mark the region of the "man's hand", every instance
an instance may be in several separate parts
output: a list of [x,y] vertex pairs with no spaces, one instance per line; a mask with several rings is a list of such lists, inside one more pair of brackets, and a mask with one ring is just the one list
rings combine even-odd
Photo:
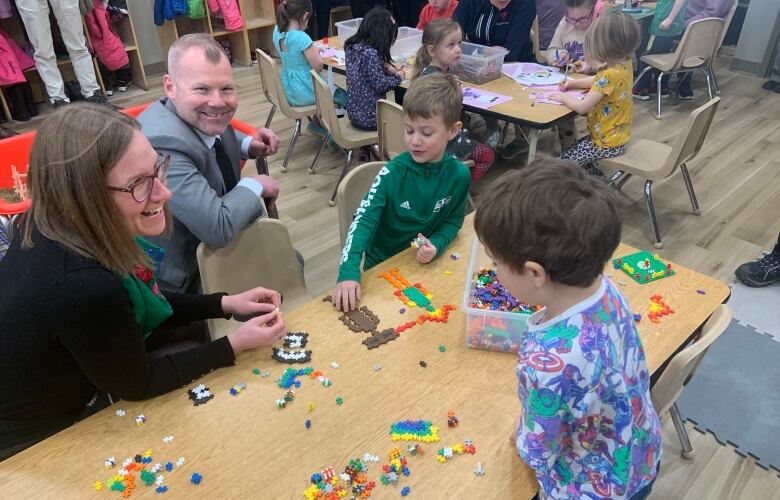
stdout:
[[359,282],[351,280],[346,280],[338,283],[333,293],[333,303],[337,310],[347,312],[356,309],[358,304],[362,297],[361,287]]
[[254,136],[249,147],[249,155],[255,158],[258,158],[275,154],[278,149],[279,140],[273,131],[264,127],[261,127]]
[[268,175],[258,175],[253,177],[254,181],[255,180],[263,186],[262,197],[264,199],[269,199],[273,201],[277,199],[279,192],[279,187],[277,181]]
[[419,232],[417,239],[422,244],[419,244],[416,255],[417,261],[424,264],[430,262],[436,255],[437,251],[436,247],[426,238]]

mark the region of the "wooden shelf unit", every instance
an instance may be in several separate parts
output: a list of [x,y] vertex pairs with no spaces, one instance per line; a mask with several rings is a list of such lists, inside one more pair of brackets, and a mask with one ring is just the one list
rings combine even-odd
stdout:
[[261,48],[267,52],[274,53],[272,38],[273,29],[276,24],[274,0],[237,0],[244,24],[240,30],[232,31],[226,30],[222,20],[213,16],[206,7],[207,16],[201,19],[193,19],[183,16],[178,17],[165,23],[162,27],[158,27],[158,34],[163,55],[167,57],[168,50],[175,40],[186,34],[193,33],[208,33],[218,40],[228,39],[230,43],[234,62],[249,67],[252,63],[252,55],[256,48]]
[[[138,47],[132,16],[129,12],[121,20],[114,24],[115,31],[122,41],[128,55],[131,71],[132,81],[137,87],[146,91],[148,88],[141,51]],[[24,72],[26,77],[32,88],[33,100],[37,103],[48,102],[49,98],[43,82],[38,73],[37,69],[34,67]],[[16,12],[13,17],[0,20],[0,27],[21,45],[25,42],[24,24]],[[77,80],[69,56],[60,56],[56,62],[64,81]],[[95,73],[101,92],[105,93],[106,88],[99,70],[97,58],[92,56]],[[4,92],[0,91],[0,106],[7,120],[11,121],[10,109],[7,104]],[[85,37],[90,47],[92,44],[88,31],[84,25]],[[123,93],[115,93],[113,98],[120,98]]]

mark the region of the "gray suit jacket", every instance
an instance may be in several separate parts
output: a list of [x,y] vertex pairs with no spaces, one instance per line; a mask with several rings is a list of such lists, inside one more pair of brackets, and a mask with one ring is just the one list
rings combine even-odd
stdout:
[[[213,248],[223,248],[244,229],[264,213],[262,200],[251,190],[242,186],[237,186],[229,192],[225,191],[224,181],[212,150],[207,147],[196,131],[179,118],[173,105],[168,98],[163,98],[149,106],[138,118],[142,132],[158,152],[171,154],[171,161],[167,179],[168,188],[173,192],[169,205],[174,219],[172,233],[147,239],[166,250],[165,257],[158,277],[162,290],[195,293],[200,289],[200,279],[196,256],[196,248],[201,241]],[[225,149],[233,164],[236,178],[240,179],[240,143],[246,135],[236,131],[229,125],[221,137]]]

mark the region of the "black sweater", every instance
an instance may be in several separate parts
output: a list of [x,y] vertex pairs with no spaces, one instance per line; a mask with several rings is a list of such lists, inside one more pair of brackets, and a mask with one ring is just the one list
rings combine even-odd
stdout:
[[[137,400],[153,397],[183,386],[213,369],[233,364],[234,354],[226,338],[186,351],[151,360],[147,354],[142,332],[133,315],[133,307],[119,277],[95,261],[76,254],[36,232],[32,250],[21,250],[19,237],[14,241],[0,266],[0,460],[74,423],[96,392],[101,391],[120,399]],[[174,313],[163,325],[185,324],[191,321],[223,316],[221,294],[199,295],[167,294]]]
[[533,47],[530,38],[530,29],[536,14],[535,0],[512,0],[501,12],[487,0],[461,0],[453,14],[453,19],[459,23],[463,30],[467,41],[481,45],[490,46],[501,46],[509,51],[505,58],[506,62],[525,61],[534,61]]

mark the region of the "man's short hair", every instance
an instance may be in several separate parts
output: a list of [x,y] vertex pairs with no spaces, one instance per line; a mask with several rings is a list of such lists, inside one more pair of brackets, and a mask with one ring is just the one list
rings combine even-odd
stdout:
[[434,73],[429,75],[417,78],[412,81],[407,92],[404,97],[403,108],[404,114],[413,119],[418,118],[430,119],[434,115],[441,116],[446,126],[450,127],[458,121],[460,117],[463,99],[463,95],[460,85],[453,76],[443,73]]
[[183,55],[189,50],[193,48],[197,48],[201,49],[206,59],[213,64],[217,65],[223,57],[227,58],[222,47],[211,35],[204,33],[194,33],[185,35],[175,41],[170,47],[168,53],[168,73],[175,78],[178,70],[178,64]]
[[542,265],[552,282],[570,286],[587,287],[603,272],[604,265],[612,255],[620,241],[622,218],[612,191],[603,179],[586,174],[575,162],[544,157],[525,169],[510,171],[494,183],[487,195],[478,200],[475,221],[477,235],[494,258],[517,273],[521,273],[526,262],[532,261]]

